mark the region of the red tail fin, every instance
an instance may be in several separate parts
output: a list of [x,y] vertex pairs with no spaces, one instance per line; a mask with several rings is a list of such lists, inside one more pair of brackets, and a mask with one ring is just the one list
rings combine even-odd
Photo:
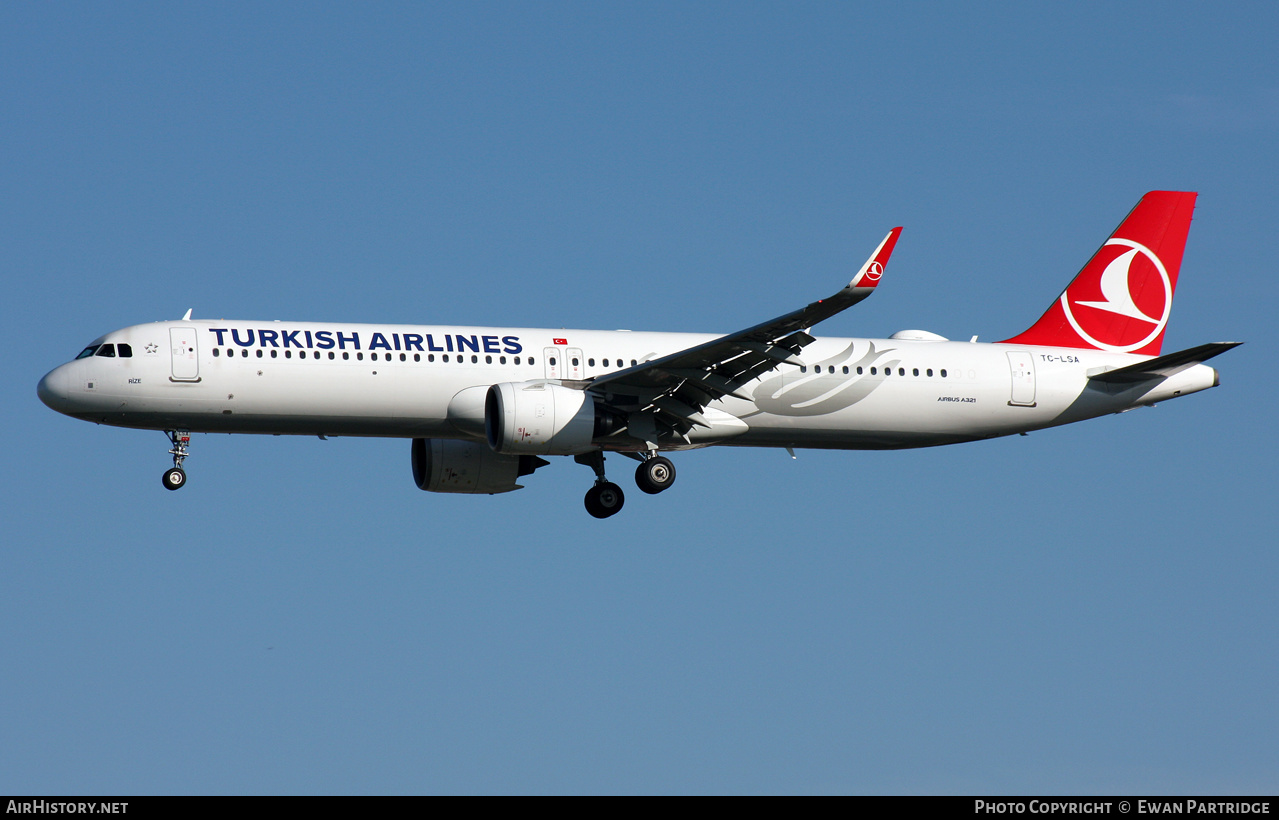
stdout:
[[1154,191],[1146,194],[1033,327],[1004,343],[1094,349],[1159,356],[1171,306],[1197,193]]

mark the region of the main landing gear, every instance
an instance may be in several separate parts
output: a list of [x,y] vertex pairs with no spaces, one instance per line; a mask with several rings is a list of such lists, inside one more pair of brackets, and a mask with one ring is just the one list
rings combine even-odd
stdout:
[[657,494],[671,487],[677,475],[673,463],[665,457],[651,455],[636,468],[635,481],[640,490],[648,494]]
[[[620,511],[625,501],[624,493],[618,485],[607,480],[604,470],[604,453],[598,450],[574,457],[576,462],[591,467],[596,475],[596,483],[587,493],[584,500],[588,513],[597,518],[607,518]],[[648,494],[657,494],[671,487],[677,474],[670,459],[651,453],[646,456],[632,456],[642,459],[635,473],[636,483],[640,490]]]
[[585,506],[589,514],[596,518],[607,518],[619,512],[624,504],[625,499],[624,494],[619,486],[607,480],[604,471],[604,457],[602,451],[597,450],[586,454],[575,456],[575,462],[591,467],[596,475],[596,483],[587,493],[584,500]]
[[596,483],[587,493],[585,497],[585,506],[589,514],[596,518],[607,518],[620,511],[624,503],[624,493],[618,485],[607,481],[602,481]]
[[169,490],[177,490],[186,485],[186,475],[182,467],[183,461],[189,456],[188,447],[190,440],[190,435],[188,431],[165,431],[173,447],[168,451],[173,457],[173,467],[165,471],[162,480],[164,487]]

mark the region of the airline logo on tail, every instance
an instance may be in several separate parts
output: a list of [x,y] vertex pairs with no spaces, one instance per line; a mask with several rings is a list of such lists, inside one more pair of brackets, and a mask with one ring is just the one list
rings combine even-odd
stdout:
[[1171,310],[1178,274],[1197,194],[1188,192],[1153,191],[1145,195],[1055,302],[1031,328],[1005,343],[1081,348],[1158,356]]
[[[1097,348],[1114,352],[1130,352],[1149,345],[1164,330],[1171,311],[1172,288],[1166,267],[1155,253],[1139,243],[1128,239],[1111,238],[1090,264],[1061,296],[1061,306],[1070,324],[1083,339]],[[1107,262],[1110,247],[1124,249]],[[1116,322],[1115,317],[1138,320],[1134,322]],[[1099,295],[1100,299],[1083,297]]]

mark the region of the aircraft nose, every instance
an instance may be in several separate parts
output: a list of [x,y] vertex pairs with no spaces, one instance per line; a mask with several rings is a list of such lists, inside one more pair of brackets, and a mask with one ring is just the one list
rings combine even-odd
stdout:
[[68,379],[65,364],[45,375],[39,382],[37,386],[37,393],[40,399],[45,405],[58,412],[65,412],[68,405]]

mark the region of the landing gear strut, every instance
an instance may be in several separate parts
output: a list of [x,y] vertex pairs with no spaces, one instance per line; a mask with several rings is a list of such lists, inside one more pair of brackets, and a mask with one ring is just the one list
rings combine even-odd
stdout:
[[178,490],[186,484],[186,475],[182,467],[183,461],[189,456],[188,447],[190,440],[190,435],[188,431],[165,431],[173,447],[168,451],[173,457],[173,467],[165,471],[162,480],[164,487],[169,490]]
[[673,463],[668,459],[661,456],[651,455],[638,466],[635,475],[635,481],[641,491],[650,494],[657,494],[671,487],[677,475]]
[[591,467],[596,475],[596,483],[586,494],[584,501],[589,514],[597,518],[607,518],[620,511],[624,503],[624,494],[619,486],[607,480],[604,470],[604,457],[602,451],[598,451],[576,456],[574,461]]

